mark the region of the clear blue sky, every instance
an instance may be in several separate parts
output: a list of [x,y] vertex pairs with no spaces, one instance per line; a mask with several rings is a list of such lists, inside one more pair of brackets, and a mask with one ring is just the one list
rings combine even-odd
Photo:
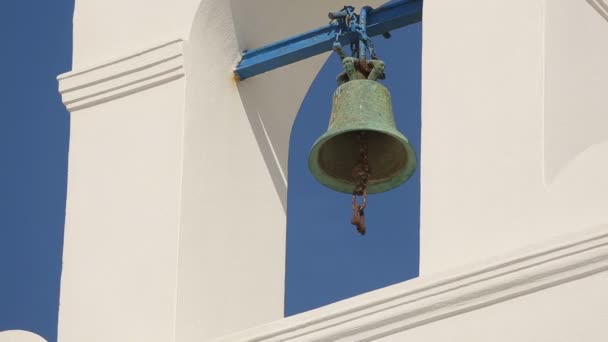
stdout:
[[[0,4],[0,38],[3,44],[1,58],[0,121],[0,330],[21,329],[36,332],[50,341],[56,341],[66,187],[69,128],[69,116],[62,104],[57,90],[56,75],[71,70],[73,0],[3,0]],[[367,214],[368,235],[361,237],[350,224],[350,196],[333,192],[316,183],[308,172],[306,161],[309,148],[317,137],[325,131],[328,122],[331,98],[339,65],[335,55],[326,64],[314,82],[301,108],[293,131],[290,148],[286,296],[286,314],[290,315],[417,276],[419,259],[419,171],[406,185],[387,193],[371,196]],[[393,32],[391,40],[376,38],[375,43],[381,58],[387,62],[387,85],[392,93],[398,126],[420,154],[420,67],[421,29],[419,24]]]

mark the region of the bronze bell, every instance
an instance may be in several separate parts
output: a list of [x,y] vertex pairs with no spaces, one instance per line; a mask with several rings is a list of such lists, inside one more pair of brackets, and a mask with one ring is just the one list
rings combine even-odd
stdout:
[[396,129],[390,94],[387,88],[374,80],[366,79],[353,79],[340,85],[334,94],[332,110],[328,130],[314,144],[310,153],[308,162],[309,168],[314,177],[322,184],[337,191],[353,194],[357,185],[356,167],[361,161],[363,148],[369,173],[366,179],[367,193],[379,193],[395,188],[410,178],[416,167],[416,155],[406,137]]

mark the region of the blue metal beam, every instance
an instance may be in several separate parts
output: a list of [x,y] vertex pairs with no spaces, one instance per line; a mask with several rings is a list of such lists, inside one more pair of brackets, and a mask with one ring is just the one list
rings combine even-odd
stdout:
[[[235,71],[236,77],[241,80],[293,63],[313,56],[331,50],[336,37],[335,26],[328,25],[308,32],[285,39],[254,50],[245,51],[240,62]],[[416,23],[422,20],[422,0],[401,0],[380,7],[370,12],[367,19],[367,33],[370,37],[386,33],[404,26]],[[339,40],[342,46],[358,40],[358,36],[352,32],[348,32],[340,36]]]

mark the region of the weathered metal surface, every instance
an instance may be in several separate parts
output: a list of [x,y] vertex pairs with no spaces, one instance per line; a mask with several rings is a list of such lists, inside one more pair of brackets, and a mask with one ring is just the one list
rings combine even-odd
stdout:
[[416,168],[416,155],[406,137],[396,129],[392,108],[391,97],[387,88],[376,81],[355,79],[342,84],[334,93],[331,117],[328,129],[314,144],[310,154],[308,164],[311,172],[320,183],[334,190],[352,194],[355,189],[357,181],[353,175],[353,168],[360,160],[360,144],[358,138],[360,132],[365,132],[369,170],[367,193],[379,193],[395,188],[410,178]]

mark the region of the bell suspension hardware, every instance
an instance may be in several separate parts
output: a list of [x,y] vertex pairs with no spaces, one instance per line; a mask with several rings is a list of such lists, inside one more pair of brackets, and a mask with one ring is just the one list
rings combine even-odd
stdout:
[[[280,67],[332,50],[332,45],[336,37],[338,23],[333,20],[330,24],[310,31],[295,35],[255,49],[244,51],[241,59],[234,71],[235,80],[243,80]],[[358,21],[366,27],[365,34],[369,37],[380,35],[386,38],[390,38],[390,31],[406,26],[420,22],[422,18],[423,0],[396,0],[372,10],[366,11],[365,23]],[[344,30],[339,40],[342,45],[355,44],[359,37],[356,30]],[[363,36],[363,40],[367,42],[367,47],[373,51],[373,44]],[[338,16],[343,16],[342,11],[332,12]],[[351,6],[353,14],[355,9]]]
[[[331,189],[352,195],[353,217],[351,221],[359,233],[366,234],[364,211],[367,205],[367,195],[391,190],[410,178],[416,167],[415,152],[404,135],[397,130],[392,109],[391,95],[386,87],[376,81],[385,79],[384,62],[378,59],[371,37],[380,35],[388,39],[392,30],[422,21],[423,0],[397,0],[376,9],[366,6],[357,14],[353,6],[345,6],[342,10],[329,13],[330,23],[326,26],[281,40],[259,48],[243,52],[241,60],[234,70],[234,79],[238,81],[332,50],[340,57],[344,70],[337,78],[338,87],[334,93],[330,122],[327,131],[313,144],[308,161],[309,169],[317,181]],[[350,45],[351,56],[345,56],[342,45]]]
[[[352,194],[352,206],[353,214],[351,222],[362,236],[366,234],[365,211],[368,202],[367,195],[387,191],[400,185],[412,176],[416,166],[416,157],[413,149],[404,135],[396,129],[390,94],[387,88],[377,81],[385,78],[385,63],[379,60],[371,40],[366,31],[367,15],[373,10],[369,7],[362,8],[360,14],[356,14],[353,6],[345,6],[341,11],[329,13],[330,23],[336,30],[333,49],[341,60],[344,70],[337,78],[338,87],[334,94],[330,123],[327,131],[314,143],[309,156],[309,168],[314,177],[322,184],[334,190]],[[350,43],[351,57],[347,56],[342,48],[341,37],[353,33],[356,38]]]

